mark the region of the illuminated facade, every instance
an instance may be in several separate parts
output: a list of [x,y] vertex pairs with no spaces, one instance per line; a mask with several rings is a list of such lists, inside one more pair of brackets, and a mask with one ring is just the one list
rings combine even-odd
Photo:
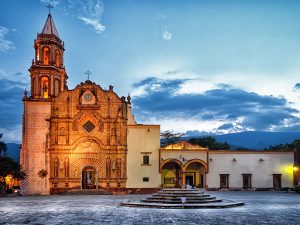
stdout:
[[24,104],[21,161],[21,165],[27,176],[21,183],[21,193],[26,195],[37,194],[45,195],[73,190],[95,190],[104,189],[116,193],[142,192],[153,191],[161,187],[181,187],[187,184],[205,188],[253,188],[268,188],[292,185],[289,168],[293,163],[293,153],[258,152],[228,151],[213,151],[183,142],[160,149],[160,126],[137,124],[131,111],[130,97],[119,97],[110,85],[107,90],[87,79],[70,91],[67,86],[67,76],[64,64],[64,42],[60,39],[51,15],[49,12],[44,28],[34,41],[35,57],[29,70],[31,81],[31,93],[29,97],[25,90],[23,100]]

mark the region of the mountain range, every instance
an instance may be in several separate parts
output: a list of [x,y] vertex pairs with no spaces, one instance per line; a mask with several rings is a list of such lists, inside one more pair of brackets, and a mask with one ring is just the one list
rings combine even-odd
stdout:
[[[271,145],[276,145],[290,143],[296,139],[300,139],[300,132],[273,132],[257,131],[253,131],[234,133],[218,135],[211,134],[205,133],[201,133],[197,131],[190,131],[186,133],[185,140],[193,137],[214,136],[218,142],[226,142],[231,145],[231,149],[238,149],[245,148],[253,150],[261,150],[270,146]],[[20,159],[20,147],[19,149],[20,144],[12,143],[7,143],[8,152],[7,150],[8,155],[14,159],[14,160],[19,161]]]
[[219,142],[226,142],[231,145],[231,149],[239,149],[244,148],[254,150],[262,150],[272,145],[276,145],[290,143],[296,139],[300,139],[300,132],[276,132],[256,131],[252,131],[233,133],[218,135],[207,133],[203,133],[195,131],[188,131],[186,134],[185,139],[207,136],[212,136]]

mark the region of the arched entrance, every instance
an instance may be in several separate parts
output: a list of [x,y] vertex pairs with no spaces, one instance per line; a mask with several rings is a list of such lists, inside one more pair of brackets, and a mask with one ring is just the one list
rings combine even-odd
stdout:
[[162,184],[163,188],[168,188],[181,187],[182,183],[182,163],[177,160],[174,159],[163,162],[161,165],[161,174]]
[[82,173],[82,189],[96,189],[97,187],[97,172],[95,168],[96,167],[91,166],[87,166],[83,168]]
[[194,186],[200,188],[204,188],[206,180],[205,182],[206,177],[205,176],[207,169],[206,165],[204,162],[197,160],[192,160],[186,163],[184,170],[185,170],[185,184],[187,185]]

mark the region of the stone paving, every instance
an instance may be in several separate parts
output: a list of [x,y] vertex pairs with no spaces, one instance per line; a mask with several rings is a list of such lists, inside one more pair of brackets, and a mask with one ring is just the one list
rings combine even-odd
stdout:
[[135,225],[146,224],[185,224],[189,225],[198,224],[224,224],[228,225],[235,224],[274,224],[287,225],[300,224],[300,195],[295,193],[275,192],[206,192],[209,194],[218,198],[229,199],[237,201],[245,201],[245,206],[235,208],[217,209],[160,209],[138,208],[129,208],[120,206],[120,203],[125,200],[135,200],[147,197],[146,195],[106,196],[40,196],[18,197],[4,197],[0,198],[0,224],[70,224],[74,225],[79,224],[131,224]]

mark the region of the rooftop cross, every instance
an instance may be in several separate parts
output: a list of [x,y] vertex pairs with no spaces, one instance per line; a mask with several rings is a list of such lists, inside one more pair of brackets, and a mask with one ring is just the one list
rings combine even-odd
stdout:
[[86,74],[88,79],[86,80],[89,80],[89,76],[93,73],[88,70],[83,74]]
[[55,8],[51,5],[50,1],[49,3],[46,7],[49,9],[49,13],[50,15],[51,8]]

